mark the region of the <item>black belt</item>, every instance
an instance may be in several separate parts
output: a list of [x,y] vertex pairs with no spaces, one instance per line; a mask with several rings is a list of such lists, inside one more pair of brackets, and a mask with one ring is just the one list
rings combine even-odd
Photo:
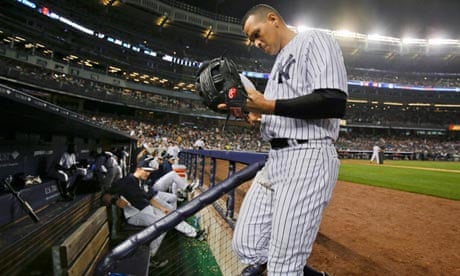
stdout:
[[271,148],[276,150],[291,146],[295,146],[297,144],[303,144],[308,143],[309,140],[288,139],[286,138],[275,138],[270,140]]

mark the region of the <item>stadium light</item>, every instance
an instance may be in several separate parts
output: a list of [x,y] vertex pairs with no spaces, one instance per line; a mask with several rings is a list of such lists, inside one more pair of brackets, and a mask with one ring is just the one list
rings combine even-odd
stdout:
[[17,2],[21,3],[33,9],[35,9],[37,6],[34,2],[26,0],[17,0]]
[[340,30],[336,31],[332,31],[333,36],[338,37],[356,39],[361,40],[365,40],[367,39],[367,35],[359,33],[353,32],[346,30]]
[[103,0],[101,1],[104,6],[108,7],[112,6],[116,6],[120,4],[116,1],[118,0]]
[[109,70],[108,71],[112,73],[115,73],[121,71],[121,68],[120,68],[113,66],[109,66]]
[[393,37],[378,35],[380,34],[371,34],[367,36],[368,41],[374,41],[385,42],[400,43],[402,39]]
[[414,44],[425,45],[427,42],[427,40],[425,39],[409,38],[403,38],[402,41],[403,44]]
[[299,25],[298,27],[297,25],[296,31],[299,33],[305,32],[305,31],[313,29],[313,28],[305,26],[306,25]]
[[459,44],[460,46],[460,40],[446,39],[429,39],[428,42],[429,45],[454,45]]
[[[309,27],[305,25],[299,25],[295,27],[292,27],[292,31],[293,30],[298,33],[304,32],[310,30],[314,30],[322,32],[329,34],[335,33],[334,32],[334,31],[327,29],[317,28]],[[349,33],[351,33],[350,31]]]
[[165,14],[158,18],[156,22],[157,26],[162,27],[160,28],[165,27],[169,20],[168,16],[165,12]]
[[207,40],[211,39],[214,34],[213,30],[212,32],[213,27],[211,25],[204,31],[203,36],[206,40]]
[[459,108],[460,106],[460,105],[452,104],[436,104],[433,106],[438,107],[448,107]]
[[350,99],[346,102],[357,103],[368,103],[368,100],[351,99]]
[[402,103],[394,102],[383,102],[384,105],[397,106],[402,106],[403,104]]
[[431,106],[431,104],[429,103],[408,103],[408,106],[417,106],[422,107]]

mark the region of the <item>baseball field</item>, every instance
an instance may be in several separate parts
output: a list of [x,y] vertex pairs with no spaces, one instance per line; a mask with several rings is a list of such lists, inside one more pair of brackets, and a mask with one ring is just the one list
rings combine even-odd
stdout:
[[[384,165],[370,164],[368,160],[341,160],[339,178],[330,203],[325,212],[318,235],[309,260],[310,264],[319,269],[328,271],[333,275],[460,275],[460,162],[398,161],[385,160]],[[238,188],[236,195],[236,210],[245,193],[251,183],[245,183]],[[218,173],[224,178],[228,173],[219,169]]]
[[339,180],[382,187],[404,191],[417,193],[457,200],[460,200],[460,162],[414,161],[394,161],[390,160],[386,161],[381,165],[371,164],[367,161],[359,160],[342,160],[339,176]]
[[[333,275],[460,275],[460,162],[385,161],[383,165],[371,164],[366,160],[341,160],[339,178],[330,203],[325,212],[318,235],[308,262],[315,268],[327,271]],[[223,275],[205,243],[188,239],[172,231],[161,246],[174,246],[174,250],[169,249],[161,252],[170,252],[174,255],[164,257],[173,260],[179,255],[184,256],[180,265],[174,262],[164,268],[152,271],[150,275],[169,275],[173,274],[202,275]],[[217,181],[221,181],[228,176],[228,162],[218,159]],[[251,186],[249,181],[237,188],[235,205],[237,213],[245,192]],[[207,162],[205,180],[209,179],[209,163]],[[245,166],[240,164],[238,170]]]
[[329,271],[334,275],[460,275],[460,162],[385,161],[383,165],[371,164],[367,161],[353,160],[342,160],[339,179],[329,206],[326,210],[309,262],[316,267]]

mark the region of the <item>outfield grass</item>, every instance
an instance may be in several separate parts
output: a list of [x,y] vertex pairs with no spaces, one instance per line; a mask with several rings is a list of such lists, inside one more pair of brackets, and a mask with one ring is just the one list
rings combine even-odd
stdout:
[[[423,194],[457,200],[460,200],[460,163],[456,162],[434,162],[412,161],[387,161],[382,165],[370,165],[368,161],[356,162],[343,160],[340,169],[339,176],[339,180],[369,185],[389,188],[399,190]],[[441,169],[450,171],[437,171]]]

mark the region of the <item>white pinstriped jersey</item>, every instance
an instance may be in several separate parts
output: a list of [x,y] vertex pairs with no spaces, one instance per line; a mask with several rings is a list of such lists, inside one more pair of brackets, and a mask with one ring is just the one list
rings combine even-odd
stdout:
[[[338,44],[330,35],[323,32],[313,30],[298,34],[281,50],[277,56],[265,89],[264,95],[266,99],[288,99],[310,94],[316,89],[325,88],[340,89],[348,94],[347,85],[347,78],[342,53]],[[332,138],[335,142],[338,136],[339,128],[339,119],[325,119],[305,120],[273,115],[262,115],[261,133],[264,140],[269,140],[273,138],[314,139]]]

